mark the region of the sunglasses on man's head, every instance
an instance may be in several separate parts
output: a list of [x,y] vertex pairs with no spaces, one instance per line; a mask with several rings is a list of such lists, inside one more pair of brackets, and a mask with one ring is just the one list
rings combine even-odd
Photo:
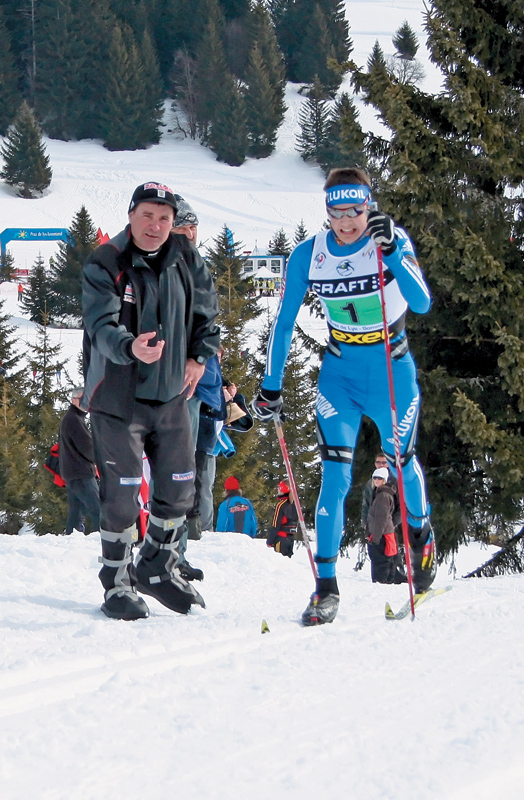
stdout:
[[326,205],[326,209],[329,216],[336,219],[341,219],[345,216],[352,218],[356,217],[368,210],[368,206],[367,203],[359,205],[346,209],[336,209]]

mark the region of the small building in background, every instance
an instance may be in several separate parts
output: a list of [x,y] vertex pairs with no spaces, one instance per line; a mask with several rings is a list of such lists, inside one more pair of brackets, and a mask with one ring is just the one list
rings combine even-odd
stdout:
[[240,274],[242,278],[251,278],[258,293],[266,293],[273,294],[280,291],[282,281],[284,274],[286,259],[284,255],[275,255],[259,252],[256,246],[253,251],[245,252],[243,266]]

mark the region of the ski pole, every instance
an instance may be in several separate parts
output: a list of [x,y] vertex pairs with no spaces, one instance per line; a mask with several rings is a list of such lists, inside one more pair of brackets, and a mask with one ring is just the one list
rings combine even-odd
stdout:
[[378,263],[380,295],[386,356],[387,371],[393,434],[393,438],[399,495],[403,539],[405,552],[412,620],[415,618],[413,579],[405,498],[398,423],[391,354],[384,288],[385,284],[383,260],[381,246],[376,246]]
[[306,527],[304,518],[300,504],[293,472],[284,437],[282,425],[278,414],[273,413],[273,418],[276,432],[282,453],[290,486],[296,506],[298,518],[303,540],[306,547],[311,567],[315,580],[318,576],[314,558],[312,553],[310,539]]

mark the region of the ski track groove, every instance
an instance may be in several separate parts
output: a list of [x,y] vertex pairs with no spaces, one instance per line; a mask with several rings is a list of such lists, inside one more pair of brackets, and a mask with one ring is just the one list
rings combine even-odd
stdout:
[[[146,670],[151,674],[168,671],[179,667],[200,666],[229,657],[233,654],[247,654],[265,646],[262,634],[246,641],[245,634],[239,634],[218,642],[193,643],[180,651],[180,646],[173,652],[133,657],[126,654],[122,659],[109,659],[103,656],[82,659],[66,663],[58,662],[50,668],[33,668],[12,674],[4,673],[0,695],[0,718],[70,699],[77,695],[96,691],[106,682],[119,674],[129,675],[144,674]],[[271,640],[273,644],[288,640],[299,633],[297,630],[273,635]],[[96,665],[86,669],[86,661],[93,661]]]
[[[118,675],[154,674],[191,666],[200,666],[225,659],[233,655],[243,655],[254,652],[269,644],[273,650],[281,644],[299,637],[318,637],[333,630],[332,626],[317,626],[305,629],[297,618],[288,620],[289,630],[257,635],[247,640],[243,633],[213,642],[192,643],[182,648],[177,644],[177,650],[144,656],[131,656],[127,653],[121,657],[92,656],[63,662],[57,662],[49,667],[35,667],[17,672],[4,672],[0,692],[0,719],[71,699],[80,694],[95,692],[105,683]],[[355,626],[364,623],[367,628],[372,621],[377,622],[377,614],[354,616],[348,622],[336,621],[336,635],[346,634],[355,630]],[[93,665],[85,668],[90,661]]]

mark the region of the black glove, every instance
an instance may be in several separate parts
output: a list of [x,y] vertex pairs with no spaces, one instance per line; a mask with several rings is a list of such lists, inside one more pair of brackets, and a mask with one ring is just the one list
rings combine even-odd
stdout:
[[368,225],[367,230],[369,235],[373,240],[376,245],[381,247],[384,255],[389,256],[395,251],[396,247],[394,227],[394,222],[392,218],[382,212],[377,211],[370,211],[368,215]]
[[262,389],[259,393],[251,402],[250,407],[254,415],[259,419],[263,421],[268,421],[273,418],[273,414],[277,414],[281,422],[285,421],[285,416],[283,412],[283,400],[280,391],[266,389]]
[[293,537],[288,534],[285,538],[280,536],[279,535],[278,540],[274,546],[275,551],[285,556],[292,557],[293,553]]

